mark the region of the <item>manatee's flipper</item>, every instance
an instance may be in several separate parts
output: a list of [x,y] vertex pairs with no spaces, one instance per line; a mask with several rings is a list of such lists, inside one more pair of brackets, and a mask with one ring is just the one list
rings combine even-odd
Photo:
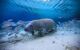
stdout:
[[35,35],[33,30],[32,32],[31,30],[32,35],[34,36]]
[[49,29],[48,32],[51,33],[55,30],[53,29]]
[[39,37],[43,37],[43,35],[42,31],[39,31],[38,34]]

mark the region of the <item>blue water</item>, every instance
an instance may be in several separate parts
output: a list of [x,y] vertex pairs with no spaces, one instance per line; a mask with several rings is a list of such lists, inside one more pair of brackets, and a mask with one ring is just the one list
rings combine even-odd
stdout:
[[13,21],[15,22],[21,20],[25,21],[26,19],[26,21],[38,19],[43,18],[51,18],[56,21],[67,21],[73,19],[75,16],[77,12],[78,14],[77,10],[78,12],[79,5],[78,7],[79,3],[78,0],[77,1],[75,0],[50,0],[47,2],[48,1],[44,2],[42,1],[44,0],[12,0],[14,1],[10,0],[6,0],[8,1],[4,1],[6,2],[2,4],[5,4],[3,5],[0,13],[1,15],[0,16],[0,20],[1,18],[0,23],[1,23],[6,20],[11,19],[15,20]]

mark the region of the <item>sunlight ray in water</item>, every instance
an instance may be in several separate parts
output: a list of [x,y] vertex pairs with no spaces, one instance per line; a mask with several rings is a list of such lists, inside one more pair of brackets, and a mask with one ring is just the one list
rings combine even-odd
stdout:
[[[34,14],[36,14],[40,16],[41,18],[53,18],[55,20],[56,19],[68,19],[73,18],[75,14],[78,7],[77,8],[77,3],[73,0],[16,0],[12,1],[12,0],[9,2],[14,3],[20,7],[26,9],[26,11],[28,11]],[[44,16],[45,17],[43,17],[43,16]],[[60,18],[60,17],[61,17],[62,18]]]

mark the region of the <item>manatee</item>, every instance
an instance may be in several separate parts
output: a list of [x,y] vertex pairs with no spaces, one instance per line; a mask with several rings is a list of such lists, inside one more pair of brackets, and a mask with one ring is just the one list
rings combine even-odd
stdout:
[[36,30],[38,32],[38,34],[37,32],[38,36],[42,36],[48,33],[55,32],[56,28],[56,23],[51,19],[40,19],[36,20],[33,20],[29,22],[26,26],[24,30],[27,32],[33,33],[32,34],[34,37]]

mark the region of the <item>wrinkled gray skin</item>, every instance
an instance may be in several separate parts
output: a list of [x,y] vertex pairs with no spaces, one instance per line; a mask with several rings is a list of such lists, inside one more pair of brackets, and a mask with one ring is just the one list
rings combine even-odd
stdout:
[[29,22],[26,26],[25,31],[28,32],[32,33],[32,35],[35,35],[35,32],[38,31],[38,34],[37,32],[38,36],[42,36],[46,34],[46,33],[50,33],[55,31],[56,30],[56,26],[55,22],[51,19],[40,19],[38,20],[34,20]]

